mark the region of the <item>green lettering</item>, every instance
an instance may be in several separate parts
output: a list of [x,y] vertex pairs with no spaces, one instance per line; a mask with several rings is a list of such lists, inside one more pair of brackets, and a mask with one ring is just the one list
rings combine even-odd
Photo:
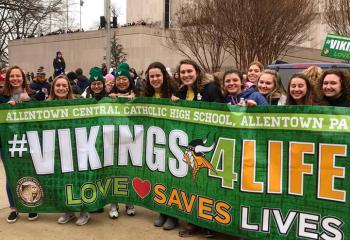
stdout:
[[113,196],[128,196],[128,188],[129,178],[127,177],[115,177],[114,179]]
[[81,193],[83,202],[86,203],[90,204],[96,201],[97,195],[97,189],[95,185],[91,183],[87,183],[82,186]]
[[97,187],[98,189],[101,193],[103,197],[106,197],[107,194],[110,186],[111,184],[112,179],[110,177],[105,180],[105,184],[103,186],[103,181],[101,180],[97,181]]
[[71,184],[67,185],[66,185],[65,189],[66,195],[66,199],[67,205],[80,205],[82,201],[80,200],[82,199],[74,199],[73,192],[73,185]]
[[237,174],[234,170],[235,154],[235,139],[219,138],[218,142],[211,160],[212,165],[215,167],[216,172],[209,170],[209,175],[212,177],[221,178],[221,186],[225,188],[234,189],[234,182],[237,181]]

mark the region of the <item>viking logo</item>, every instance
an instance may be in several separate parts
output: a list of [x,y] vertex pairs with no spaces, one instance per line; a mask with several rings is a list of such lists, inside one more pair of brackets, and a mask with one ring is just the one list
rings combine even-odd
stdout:
[[42,201],[44,196],[43,190],[39,182],[35,179],[31,177],[25,177],[20,179],[17,183],[16,191],[20,201],[21,201],[23,205],[30,207],[35,207],[41,204]]
[[214,168],[210,162],[205,158],[205,154],[212,151],[216,144],[215,140],[214,143],[210,146],[204,146],[207,142],[208,134],[206,138],[204,141],[201,139],[195,139],[190,142],[186,148],[186,150],[183,155],[183,159],[187,164],[188,166],[192,168],[192,178],[193,182],[195,181],[197,173],[198,173],[200,169],[205,168],[212,170],[216,172]]

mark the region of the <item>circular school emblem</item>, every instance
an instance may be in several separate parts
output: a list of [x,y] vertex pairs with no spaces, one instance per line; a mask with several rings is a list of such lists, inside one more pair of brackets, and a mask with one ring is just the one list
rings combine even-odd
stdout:
[[35,207],[40,205],[44,196],[43,190],[40,184],[35,178],[31,177],[22,177],[17,183],[16,188],[16,192],[18,197],[22,204],[28,207]]

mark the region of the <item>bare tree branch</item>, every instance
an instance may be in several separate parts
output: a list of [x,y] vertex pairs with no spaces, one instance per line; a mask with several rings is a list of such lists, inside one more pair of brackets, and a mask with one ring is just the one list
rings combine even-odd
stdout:
[[342,35],[346,36],[350,36],[350,1],[348,0],[325,0],[325,9],[324,18],[328,25],[330,27],[334,34]]
[[217,31],[214,24],[215,18],[220,16],[212,15],[212,10],[215,6],[212,0],[203,0],[190,4],[184,4],[181,6],[176,14],[175,20],[177,27],[169,30],[169,35],[167,42],[168,47],[172,48],[178,51],[188,58],[195,58],[202,68],[208,72],[215,72],[219,70],[225,58],[224,45],[224,37],[222,33]]

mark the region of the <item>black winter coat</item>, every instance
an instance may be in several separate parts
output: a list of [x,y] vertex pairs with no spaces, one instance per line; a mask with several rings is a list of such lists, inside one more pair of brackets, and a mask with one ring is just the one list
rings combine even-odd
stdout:
[[[223,103],[224,101],[220,88],[215,82],[211,82],[204,86],[203,90],[199,92],[195,89],[193,89],[194,93],[194,101],[214,102],[216,102]],[[187,86],[182,86],[179,90],[175,95],[177,97],[181,99],[186,99],[187,91]]]

